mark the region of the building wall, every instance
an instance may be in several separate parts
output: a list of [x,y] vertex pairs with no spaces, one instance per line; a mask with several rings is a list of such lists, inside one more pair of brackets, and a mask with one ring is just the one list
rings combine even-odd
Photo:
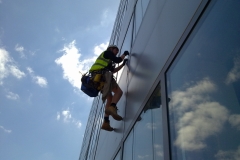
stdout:
[[[119,46],[121,54],[126,50],[130,50],[129,63],[117,77],[120,86],[124,93],[118,104],[119,114],[125,118],[120,122],[110,119],[112,127],[116,128],[114,132],[108,132],[100,130],[104,108],[99,97],[94,100],[81,152],[79,159],[149,159],[196,159],[196,155],[201,159],[240,158],[238,153],[240,141],[238,137],[240,124],[240,91],[240,53],[239,49],[240,17],[240,1],[227,1],[221,0],[217,1],[197,0],[193,1],[145,0],[120,1],[121,2],[110,42]],[[224,142],[224,137],[236,137],[236,141]],[[227,134],[227,130],[231,128],[231,133]]]

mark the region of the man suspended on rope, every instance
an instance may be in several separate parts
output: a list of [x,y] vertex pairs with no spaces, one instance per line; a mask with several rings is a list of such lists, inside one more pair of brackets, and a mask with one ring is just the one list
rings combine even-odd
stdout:
[[[110,126],[109,115],[111,115],[115,120],[120,121],[124,118],[117,114],[117,107],[116,105],[119,100],[121,97],[123,92],[116,82],[116,81],[113,77],[113,73],[115,73],[119,71],[126,63],[129,59],[123,59],[130,53],[126,50],[120,57],[116,57],[119,51],[118,47],[115,45],[109,45],[107,49],[107,50],[100,54],[100,55],[90,69],[90,73],[92,73],[94,77],[94,73],[100,73],[104,74],[104,85],[102,91],[102,99],[104,103],[107,98],[105,109],[104,121],[101,128],[102,129],[109,131],[113,131],[114,129]],[[117,67],[115,67],[115,63],[121,63],[123,60],[123,63]],[[112,92],[114,93],[112,96]]]

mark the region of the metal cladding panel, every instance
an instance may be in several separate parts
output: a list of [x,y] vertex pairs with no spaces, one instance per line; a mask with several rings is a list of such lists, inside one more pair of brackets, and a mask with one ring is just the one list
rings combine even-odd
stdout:
[[115,141],[116,134],[115,136],[114,133],[115,132],[109,132],[102,130],[101,130],[100,134],[99,141],[96,154],[95,158],[96,160],[99,159],[99,160],[104,159],[108,159],[110,160],[114,153],[116,149],[118,142]]
[[[110,118],[112,128],[113,126],[117,130],[113,132],[102,131],[101,130],[96,155],[97,159],[112,159],[114,155],[123,141],[123,137],[127,135],[138,115],[137,115],[144,105],[151,93],[150,92],[153,85],[170,55],[171,54],[201,2],[201,0],[189,1],[172,1],[164,0],[160,1],[156,0],[151,0],[148,7],[132,48],[129,67],[125,67],[120,80],[119,85],[123,91],[123,95],[117,105],[119,109],[119,115],[123,116],[124,120],[120,122],[114,120]],[[122,30],[121,35],[125,34],[126,30]],[[129,22],[122,22],[127,23]]]
[[[125,116],[124,118],[125,113],[125,109],[127,93],[125,92],[127,89],[127,84],[125,81],[124,85],[120,85],[121,89],[123,90],[123,94],[117,106],[118,106],[118,114],[122,116],[123,116],[124,120],[122,121],[118,121],[114,120],[110,115],[110,122],[112,127],[116,129],[115,130],[111,132],[109,132],[102,130],[100,132],[100,136],[99,140],[98,145],[96,156],[99,159],[111,159],[114,155],[114,154],[117,150],[122,140],[124,133],[124,128]],[[123,71],[124,74],[122,75],[127,75],[128,68],[126,66]],[[122,77],[126,80],[127,77]],[[124,82],[124,80],[121,81]]]
[[[128,88],[128,93],[125,119],[125,127],[126,131],[131,128],[132,121],[136,119],[136,114],[142,106],[144,101],[147,97],[152,86],[162,69],[171,53],[178,42],[189,23],[191,19],[201,2],[201,0],[191,1],[166,1],[163,6],[156,7],[159,1],[152,0],[149,7],[133,46],[131,54],[130,69],[131,74],[129,87]],[[158,9],[156,8],[163,7],[161,13],[155,21],[157,22],[153,23],[152,17],[155,13],[157,11],[152,8]],[[150,36],[144,31],[148,31],[152,29],[151,23],[155,25]],[[120,79],[123,81],[125,79]]]

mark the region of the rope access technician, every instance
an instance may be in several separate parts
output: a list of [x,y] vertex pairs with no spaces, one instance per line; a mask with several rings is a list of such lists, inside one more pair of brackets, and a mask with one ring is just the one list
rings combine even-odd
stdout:
[[[129,53],[130,52],[126,51],[119,57],[117,57],[117,55],[119,51],[118,47],[115,45],[109,45],[107,49],[107,50],[100,54],[100,55],[92,66],[89,71],[93,76],[100,73],[105,76],[104,77],[104,85],[102,91],[102,99],[104,103],[107,98],[106,106],[105,104],[105,110],[104,121],[102,125],[101,129],[108,131],[112,131],[114,130],[110,125],[109,116],[111,115],[115,120],[120,121],[124,118],[117,114],[117,103],[120,99],[123,93],[121,89],[116,82],[116,81],[113,77],[113,73],[117,72],[127,63],[128,59],[124,59]],[[115,67],[115,64],[121,63],[123,60],[123,63],[117,67]],[[113,92],[114,94],[111,93]]]

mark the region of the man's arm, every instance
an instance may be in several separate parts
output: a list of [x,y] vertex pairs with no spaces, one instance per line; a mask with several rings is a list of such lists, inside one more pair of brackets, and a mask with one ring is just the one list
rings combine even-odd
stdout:
[[119,63],[122,62],[125,57],[126,56],[130,54],[128,53],[130,52],[126,51],[119,57],[115,57],[117,56],[113,55],[111,51],[105,51],[103,56],[105,57],[103,58],[109,59],[115,63]]
[[113,73],[115,73],[119,71],[121,69],[122,69],[123,66],[127,63],[128,59],[124,59],[124,62],[113,70]]
[[122,58],[121,57],[117,57],[110,51],[105,51],[103,56],[105,57],[103,58],[109,59],[115,63],[119,63],[122,62]]
[[[124,60],[124,59],[128,54],[129,56],[129,52],[127,51],[123,51],[125,52],[121,55],[121,59]],[[125,64],[127,62],[124,62],[124,66]]]
[[118,72],[124,65],[123,66],[123,62],[122,64],[115,68],[113,72],[114,73]]

